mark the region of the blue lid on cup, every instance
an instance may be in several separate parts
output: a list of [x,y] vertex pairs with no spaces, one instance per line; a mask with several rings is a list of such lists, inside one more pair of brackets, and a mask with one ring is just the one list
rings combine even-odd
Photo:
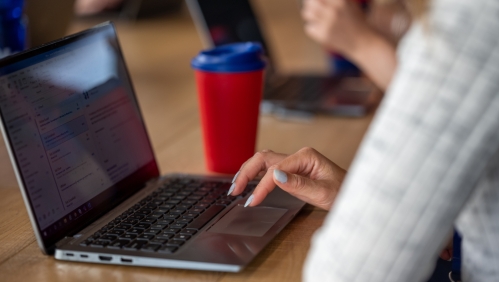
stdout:
[[263,58],[263,50],[260,44],[252,42],[248,42],[244,43],[236,43],[225,45],[202,51],[191,61],[191,66],[196,69],[211,72],[244,72],[260,70],[264,68],[266,64]]

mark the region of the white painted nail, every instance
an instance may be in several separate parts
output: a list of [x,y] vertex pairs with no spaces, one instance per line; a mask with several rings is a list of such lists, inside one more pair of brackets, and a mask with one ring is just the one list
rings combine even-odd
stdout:
[[274,175],[275,179],[281,183],[286,183],[288,179],[287,178],[287,174],[284,172],[280,170],[276,169],[274,169]]
[[254,197],[254,195],[251,195],[247,200],[244,206],[245,207],[247,207],[252,201]]
[[228,190],[227,196],[228,196],[232,193],[235,188],[236,184],[234,182],[230,187],[229,192]]
[[240,172],[239,170],[235,175],[232,181],[232,183],[234,183],[236,179]]

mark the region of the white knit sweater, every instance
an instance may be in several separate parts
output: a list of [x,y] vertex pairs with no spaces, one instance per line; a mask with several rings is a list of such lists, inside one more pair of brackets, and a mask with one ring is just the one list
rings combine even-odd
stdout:
[[464,281],[499,281],[499,0],[434,0],[425,22],[415,23],[404,39],[399,50],[399,65],[394,79],[362,144],[336,202],[323,227],[315,234],[304,271],[304,281],[425,281],[431,273],[439,254],[455,224],[463,236],[463,261],[462,268]]

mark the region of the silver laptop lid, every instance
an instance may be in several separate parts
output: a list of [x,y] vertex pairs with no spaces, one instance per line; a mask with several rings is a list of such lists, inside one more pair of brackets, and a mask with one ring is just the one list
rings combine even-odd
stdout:
[[113,25],[108,23],[52,43],[0,60],[0,110],[2,130],[16,174],[40,247],[47,253],[51,253],[57,241],[81,229],[137,191],[150,179],[160,175],[120,49]]

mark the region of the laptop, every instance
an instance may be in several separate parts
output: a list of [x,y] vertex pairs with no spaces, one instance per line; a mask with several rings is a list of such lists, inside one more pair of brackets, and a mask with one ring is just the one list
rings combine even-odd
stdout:
[[96,263],[235,272],[242,270],[293,218],[305,203],[276,188],[259,207],[243,208],[246,199],[258,182],[250,182],[242,196],[227,196],[232,177],[174,174],[161,176],[119,45],[113,24],[106,23],[68,37],[0,60],[0,111],[2,132],[39,246],[45,254],[53,254],[60,260]]
[[368,112],[372,105],[371,95],[374,89],[373,85],[365,78],[357,76],[353,73],[348,72],[339,74],[335,76],[303,75],[285,76],[277,74],[272,67],[274,62],[271,50],[262,32],[257,18],[248,0],[186,0],[188,8],[205,47],[208,48],[229,43],[249,41],[258,42],[262,45],[268,58],[270,67],[266,73],[266,82],[261,110],[264,113],[301,113],[305,112],[347,116],[363,116]]

